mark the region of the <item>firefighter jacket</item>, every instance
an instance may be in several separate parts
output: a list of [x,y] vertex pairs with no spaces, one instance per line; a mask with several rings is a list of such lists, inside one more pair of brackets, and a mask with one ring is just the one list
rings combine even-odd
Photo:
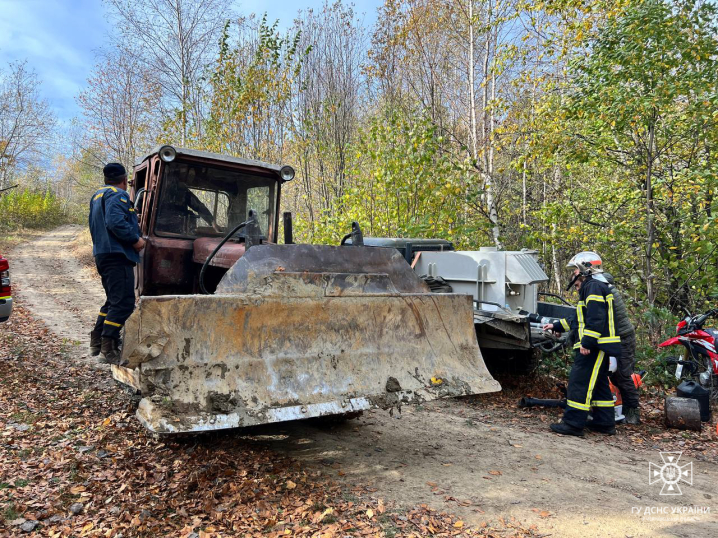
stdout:
[[588,276],[581,286],[579,293],[579,302],[576,309],[576,316],[569,319],[562,319],[553,321],[554,329],[559,332],[571,331],[575,337],[574,350],[583,347],[590,350],[598,349],[611,356],[621,357],[620,337],[617,333],[614,311],[614,298],[607,284]]
[[133,205],[127,192],[114,186],[106,185],[96,191],[90,202],[89,225],[93,242],[93,256],[100,256],[110,254],[123,254],[131,263],[139,263],[139,255],[134,249],[132,245],[136,243],[140,236],[138,221]]
[[627,309],[621,293],[615,288],[613,276],[608,273],[603,273],[608,283],[609,290],[612,294],[614,298],[613,304],[614,310],[616,329],[617,334],[622,337],[626,337],[635,333],[635,329],[628,315]]

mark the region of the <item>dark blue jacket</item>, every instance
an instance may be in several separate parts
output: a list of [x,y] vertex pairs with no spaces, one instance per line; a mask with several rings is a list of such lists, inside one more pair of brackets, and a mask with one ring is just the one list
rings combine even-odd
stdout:
[[127,192],[114,186],[106,185],[94,193],[90,203],[89,224],[93,242],[93,256],[100,256],[110,254],[123,254],[131,262],[138,263],[140,259],[138,254],[132,246],[138,241],[140,234],[137,217],[131,201]]
[[571,331],[578,341],[574,345],[574,350],[582,346],[587,349],[598,349],[618,358],[621,352],[620,337],[617,333],[613,303],[614,298],[607,283],[601,281],[588,276],[581,286],[579,292],[579,301],[576,311],[576,316],[566,319],[560,319],[552,320],[555,331],[560,332]]

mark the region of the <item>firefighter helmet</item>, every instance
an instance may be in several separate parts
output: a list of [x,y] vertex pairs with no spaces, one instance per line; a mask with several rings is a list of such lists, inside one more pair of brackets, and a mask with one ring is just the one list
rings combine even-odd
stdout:
[[566,267],[574,268],[578,268],[581,274],[585,276],[596,274],[603,273],[601,257],[596,253],[592,251],[585,251],[577,254],[571,258]]

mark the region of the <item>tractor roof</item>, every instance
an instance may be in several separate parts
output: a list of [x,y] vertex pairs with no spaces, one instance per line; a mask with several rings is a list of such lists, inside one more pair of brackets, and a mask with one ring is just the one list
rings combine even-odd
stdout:
[[[201,159],[217,161],[248,166],[270,170],[274,172],[280,172],[281,166],[276,164],[272,164],[260,161],[230,156],[222,154],[205,151],[184,148],[173,146],[176,152],[177,156],[186,156]],[[158,145],[146,156],[136,163],[138,165],[147,160],[158,153],[163,146]]]

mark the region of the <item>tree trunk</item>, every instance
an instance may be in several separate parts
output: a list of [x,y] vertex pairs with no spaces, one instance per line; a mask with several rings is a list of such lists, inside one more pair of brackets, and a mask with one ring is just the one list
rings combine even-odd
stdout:
[[[552,225],[552,262],[556,287],[556,291],[559,296],[562,292],[561,273],[558,259],[556,246],[557,234],[557,226],[555,222]],[[561,175],[559,165],[554,165],[553,176],[553,185],[555,192],[559,192],[561,181]]]
[[656,115],[654,111],[649,128],[649,135],[647,155],[647,166],[645,182],[645,198],[646,220],[646,259],[645,263],[646,273],[646,283],[647,299],[650,307],[654,306],[655,299],[655,292],[653,284],[654,277],[653,273],[652,260],[653,244],[655,240],[655,232],[653,218],[653,210],[654,202],[652,194],[652,176],[654,155],[653,150],[655,134],[655,119]]

